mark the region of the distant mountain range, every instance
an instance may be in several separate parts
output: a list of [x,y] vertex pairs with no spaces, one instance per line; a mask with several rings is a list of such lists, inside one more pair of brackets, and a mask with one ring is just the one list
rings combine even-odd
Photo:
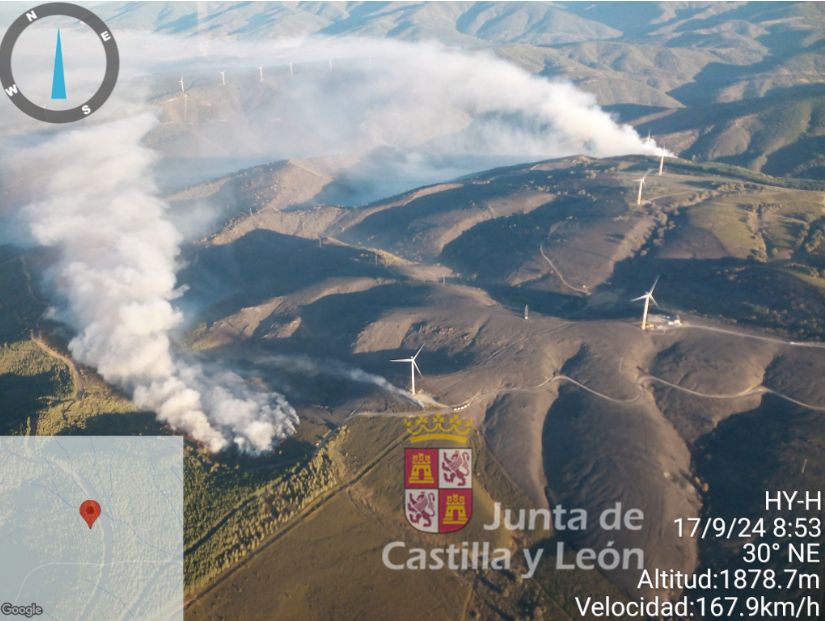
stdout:
[[318,35],[334,37],[359,36],[413,40],[433,39],[454,47],[490,49],[536,74],[570,80],[596,96],[599,103],[644,133],[650,132],[670,149],[686,158],[709,159],[745,166],[777,176],[825,177],[825,53],[825,9],[820,3],[650,3],[543,3],[539,2],[397,3],[372,2],[332,3],[129,3],[100,4],[94,8],[114,27],[135,27],[174,35],[257,39]]

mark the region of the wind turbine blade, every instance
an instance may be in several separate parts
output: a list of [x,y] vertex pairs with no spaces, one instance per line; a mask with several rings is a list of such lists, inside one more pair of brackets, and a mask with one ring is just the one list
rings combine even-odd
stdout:
[[390,360],[393,362],[413,362],[413,359],[411,358],[406,358],[404,359],[396,359]]
[[422,376],[423,378],[423,374],[415,361],[413,359],[412,364],[413,366],[416,371],[418,372],[419,376]]
[[419,354],[420,354],[423,349],[424,346],[422,345],[419,349],[413,357],[412,355],[412,360],[415,360]]
[[655,289],[659,280],[660,276],[657,275],[652,286],[650,290],[650,293],[652,293]]
[[651,301],[654,305],[659,306],[655,299],[651,294],[650,297],[649,295]]
[[643,295],[638,297],[631,300],[632,301],[639,301],[643,300],[647,297],[647,293]]

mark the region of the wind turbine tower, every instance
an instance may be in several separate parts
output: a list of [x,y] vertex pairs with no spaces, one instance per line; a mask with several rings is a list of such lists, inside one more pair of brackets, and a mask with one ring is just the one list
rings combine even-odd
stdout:
[[259,81],[262,82],[263,82],[263,67],[261,66],[258,67],[259,71]]
[[289,73],[290,77],[293,77],[294,75],[293,66],[293,62],[289,62]]
[[634,180],[639,183],[638,189],[637,200],[637,206],[642,205],[642,193],[646,178],[646,175],[641,178]]
[[222,86],[224,86],[226,85],[225,76],[225,71],[220,71],[219,74],[220,72],[222,82]]
[[663,174],[664,161],[665,157],[665,152],[663,148],[660,153],[660,159],[658,172],[658,176],[662,176]]
[[642,295],[630,301],[639,301],[644,300],[643,316],[642,317],[641,328],[644,330],[648,329],[648,325],[647,321],[649,310],[649,306],[652,301],[654,305],[658,306],[658,304],[653,296],[653,292],[658,282],[658,276],[649,291]]
[[186,123],[188,115],[188,94],[185,89],[184,84],[183,77],[181,76],[179,83],[181,90],[183,101],[183,122]]
[[423,344],[416,353],[415,355],[409,358],[399,359],[395,359],[391,362],[403,362],[410,363],[411,375],[411,387],[410,391],[412,395],[416,395],[415,379],[415,375],[416,371],[421,375],[422,375],[420,370],[416,362],[417,357],[421,352],[423,348]]

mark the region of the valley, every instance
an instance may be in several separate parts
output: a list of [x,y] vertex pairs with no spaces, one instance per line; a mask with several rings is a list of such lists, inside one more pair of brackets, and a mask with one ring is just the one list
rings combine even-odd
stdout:
[[[817,3],[298,3],[117,3],[98,8],[129,50],[142,35],[155,46],[140,74],[122,79],[147,101],[111,101],[118,115],[79,133],[35,132],[3,116],[4,147],[26,147],[27,158],[4,164],[5,200],[0,222],[0,434],[15,436],[184,435],[185,617],[193,621],[354,619],[585,620],[576,598],[629,600],[683,595],[671,587],[638,586],[642,565],[577,567],[590,553],[638,551],[644,568],[688,573],[747,569],[736,543],[674,535],[677,521],[762,516],[764,490],[817,490],[825,477],[825,85],[822,80],[825,13]],[[440,534],[412,527],[405,487],[408,448],[440,449],[460,443],[472,477],[470,519],[465,528]],[[639,514],[640,529],[487,527],[500,511],[532,516],[576,510],[594,518],[620,505]],[[500,550],[508,565],[430,566],[429,550]],[[788,559],[773,557],[768,567],[781,572]],[[172,63],[197,41],[197,55]],[[415,428],[436,429],[422,441]]]

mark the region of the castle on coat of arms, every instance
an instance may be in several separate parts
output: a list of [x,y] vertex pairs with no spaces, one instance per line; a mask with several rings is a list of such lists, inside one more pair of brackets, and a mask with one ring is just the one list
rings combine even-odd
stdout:
[[430,416],[422,415],[404,420],[411,444],[430,442],[448,442],[464,446],[458,447],[429,447],[417,446],[405,449],[404,472],[404,508],[407,521],[418,530],[430,533],[445,533],[454,532],[465,527],[471,519],[473,498],[472,481],[473,449],[466,446],[474,427],[473,422],[455,414],[436,414]]

